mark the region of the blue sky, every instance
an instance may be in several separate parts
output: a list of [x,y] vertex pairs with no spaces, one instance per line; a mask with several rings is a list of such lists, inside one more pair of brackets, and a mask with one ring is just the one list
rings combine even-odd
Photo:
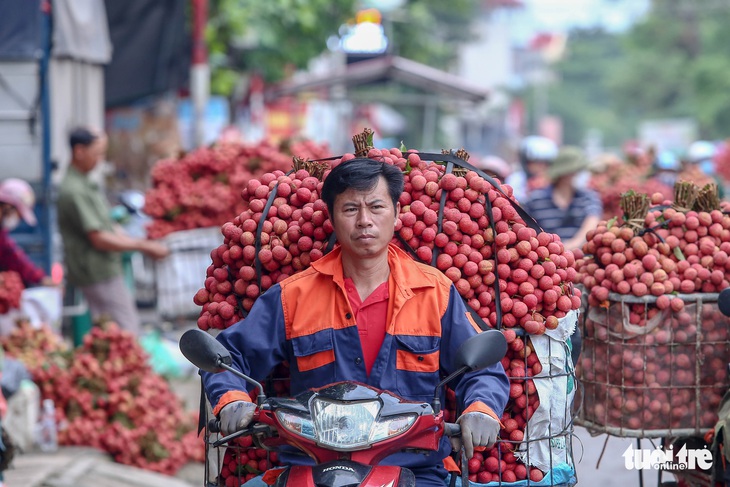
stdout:
[[649,6],[649,0],[523,0],[527,8],[525,12],[537,28],[544,30],[566,30],[572,27],[587,27],[601,25],[610,30],[623,30],[639,17],[646,12]]

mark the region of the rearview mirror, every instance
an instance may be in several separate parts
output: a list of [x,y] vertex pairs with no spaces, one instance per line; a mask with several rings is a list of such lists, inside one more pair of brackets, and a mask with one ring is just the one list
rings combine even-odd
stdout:
[[232,362],[230,352],[219,342],[209,334],[199,329],[192,329],[185,332],[181,337],[179,343],[179,347],[183,355],[192,363],[200,369],[212,373],[217,373],[226,370],[220,365],[223,364],[230,366]]
[[437,385],[434,392],[434,398],[432,402],[432,407],[435,413],[440,412],[441,408],[440,393],[441,387],[459,375],[469,371],[473,371],[483,369],[497,363],[505,356],[507,349],[507,343],[503,334],[497,330],[486,330],[464,341],[455,355],[453,364],[454,372],[440,381]]
[[492,365],[498,362],[505,356],[507,349],[507,343],[503,334],[497,330],[487,330],[476,335],[463,342],[454,359],[454,369],[460,369],[465,367],[472,371],[482,369]]

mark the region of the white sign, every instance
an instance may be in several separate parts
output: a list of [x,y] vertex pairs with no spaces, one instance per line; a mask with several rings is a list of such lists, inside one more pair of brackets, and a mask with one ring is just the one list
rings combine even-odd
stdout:
[[642,147],[654,146],[659,150],[664,150],[671,151],[678,155],[683,154],[689,145],[697,139],[697,125],[695,121],[691,119],[662,119],[660,120],[649,120],[641,123],[639,129],[639,136]]
[[388,40],[381,25],[369,22],[363,22],[352,27],[348,33],[341,38],[341,46],[344,52],[349,53],[371,53],[376,54],[386,52],[388,45]]
[[712,468],[712,453],[707,449],[687,449],[686,444],[675,454],[671,445],[666,451],[658,447],[655,449],[635,449],[630,444],[623,454],[626,470],[646,470],[651,469],[656,470],[660,469],[667,470],[690,470],[701,469],[706,470]]

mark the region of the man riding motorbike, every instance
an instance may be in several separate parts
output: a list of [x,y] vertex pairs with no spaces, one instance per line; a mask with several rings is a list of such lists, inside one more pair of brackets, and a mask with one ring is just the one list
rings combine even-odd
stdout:
[[[291,367],[291,395],[339,381],[356,381],[394,392],[408,400],[429,402],[441,377],[453,372],[452,359],[462,342],[480,332],[451,281],[437,269],[417,262],[391,243],[400,210],[399,198],[403,189],[403,175],[397,167],[369,159],[353,159],[335,167],[325,181],[322,192],[339,245],[309,268],[272,287],[258,299],[245,320],[222,332],[217,338],[232,354],[234,367],[257,380],[264,379],[277,364],[287,361]],[[467,457],[472,457],[474,448],[494,445],[500,428],[500,418],[509,396],[509,381],[500,362],[490,367],[461,375],[452,384],[463,413],[458,420]],[[212,374],[202,372],[203,381],[215,415],[219,417],[223,433],[228,434],[248,426],[255,409],[245,383],[230,373]],[[386,458],[381,464],[402,466],[413,470],[418,486],[443,486],[448,474],[442,463],[452,448],[444,436],[439,449],[431,454],[399,453]],[[285,463],[302,463],[302,457],[279,455]]]

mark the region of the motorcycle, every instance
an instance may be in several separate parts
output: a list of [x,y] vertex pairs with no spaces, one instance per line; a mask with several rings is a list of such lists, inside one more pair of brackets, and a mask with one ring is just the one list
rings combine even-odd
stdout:
[[[444,421],[440,400],[441,387],[462,373],[482,369],[499,362],[508,349],[503,333],[496,330],[488,330],[472,337],[463,343],[455,358],[455,371],[437,385],[431,404],[408,401],[390,392],[349,381],[334,383],[319,389],[304,392],[293,398],[266,398],[260,383],[233,368],[230,352],[210,335],[198,328],[184,332],[180,340],[180,348],[184,356],[200,369],[213,373],[229,371],[258,389],[257,408],[251,426],[214,441],[212,446],[224,445],[238,437],[251,436],[255,445],[270,451],[282,451],[292,446],[315,461],[313,466],[288,466],[279,471],[274,486],[313,486],[411,487],[416,485],[415,475],[405,467],[379,465],[386,456],[403,451],[424,453],[438,451],[441,436],[456,437],[460,436],[460,425]],[[215,419],[208,424],[209,431],[219,431],[220,427]],[[462,469],[462,485],[469,486],[466,467]],[[467,463],[462,449],[462,466]]]

